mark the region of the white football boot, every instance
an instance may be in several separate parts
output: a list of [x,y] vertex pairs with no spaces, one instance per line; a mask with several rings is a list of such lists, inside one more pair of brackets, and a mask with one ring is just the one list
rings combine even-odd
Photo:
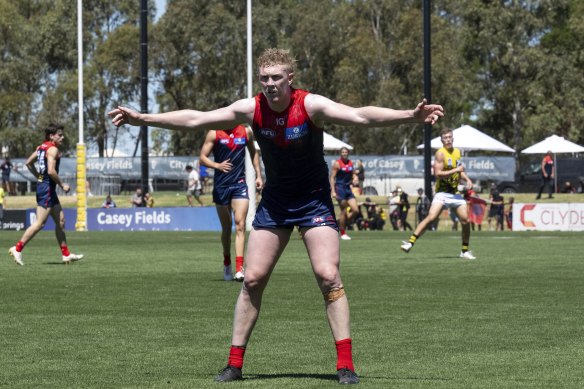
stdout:
[[471,251],[467,251],[463,253],[462,251],[459,256],[461,258],[472,260],[476,259],[476,258],[472,253]]
[[15,246],[14,246],[9,249],[8,253],[12,256],[14,260],[18,265],[22,266],[24,265],[22,257],[22,253],[17,251]]
[[71,262],[77,261],[81,260],[84,256],[83,254],[77,254],[71,253],[67,256],[62,256],[62,260],[64,264],[68,264]]

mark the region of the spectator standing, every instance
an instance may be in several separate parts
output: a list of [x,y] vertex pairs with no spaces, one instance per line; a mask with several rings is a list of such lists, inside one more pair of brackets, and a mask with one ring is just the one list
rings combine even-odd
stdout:
[[0,166],[0,169],[2,173],[2,186],[4,189],[6,195],[16,195],[13,185],[10,180],[10,176],[12,169],[15,167],[7,156],[4,161]]
[[150,192],[147,192],[144,196],[144,200],[146,207],[151,208],[153,207],[155,202],[153,197]]
[[403,191],[401,187],[397,186],[397,191],[399,198],[399,212],[400,224],[403,231],[412,230],[412,228],[407,219],[410,207],[410,204],[408,198],[408,194]]
[[116,208],[117,206],[109,193],[106,198],[102,204],[102,208]]
[[507,208],[505,212],[505,217],[508,229],[511,230],[513,229],[513,211],[514,197],[511,196],[507,204]]
[[555,166],[553,157],[551,151],[548,151],[544,157],[541,162],[541,183],[536,199],[540,199],[543,192],[547,185],[548,191],[548,197],[549,199],[553,198],[553,194],[555,187],[554,179],[555,173]]
[[5,201],[5,192],[3,187],[0,187],[0,230],[3,229],[3,216]]
[[395,189],[389,197],[388,202],[389,208],[388,210],[389,214],[390,222],[394,231],[399,231],[401,223],[400,220],[400,197]]
[[130,199],[130,203],[132,207],[144,207],[146,206],[143,193],[141,188],[137,188],[135,192],[131,197]]
[[[428,214],[430,206],[430,202],[429,198],[425,195],[423,187],[417,190],[418,196],[416,203],[416,223],[415,221],[416,227]],[[429,227],[433,230],[436,228]]]
[[196,169],[193,169],[192,165],[187,165],[185,169],[188,174],[187,185],[187,192],[186,196],[189,206],[193,206],[192,200],[193,196],[197,202],[198,202],[200,206],[204,205],[201,199],[202,190],[202,186],[199,174]]
[[493,230],[492,223],[493,218],[495,222],[495,230],[499,231],[503,229],[504,211],[504,200],[499,191],[494,183],[491,185],[491,189],[489,199],[490,204],[487,222],[488,222],[489,230]]

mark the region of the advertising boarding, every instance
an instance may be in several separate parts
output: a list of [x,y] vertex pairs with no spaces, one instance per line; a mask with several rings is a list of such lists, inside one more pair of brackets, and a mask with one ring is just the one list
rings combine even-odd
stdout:
[[513,205],[513,231],[584,231],[584,203],[551,203],[547,204],[543,203],[517,203]]

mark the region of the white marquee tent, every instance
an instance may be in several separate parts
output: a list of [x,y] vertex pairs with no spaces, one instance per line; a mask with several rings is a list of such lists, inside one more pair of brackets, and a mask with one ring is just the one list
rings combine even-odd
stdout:
[[328,151],[331,150],[339,150],[344,147],[348,148],[349,150],[353,150],[352,146],[329,134],[323,131],[324,135],[323,140],[324,145],[324,149]]
[[[454,139],[453,146],[461,150],[462,152],[476,150],[508,152],[515,152],[515,150],[499,141],[476,129],[468,125],[464,125],[461,127],[453,130],[453,137]],[[438,149],[442,147],[442,143],[439,136],[431,140],[431,147],[434,149]],[[418,149],[423,149],[424,145],[422,144],[417,146]]]
[[562,137],[555,135],[553,135],[521,151],[522,153],[531,154],[544,154],[550,151],[555,154],[558,153],[573,153],[584,152],[584,147],[570,141],[569,141]]

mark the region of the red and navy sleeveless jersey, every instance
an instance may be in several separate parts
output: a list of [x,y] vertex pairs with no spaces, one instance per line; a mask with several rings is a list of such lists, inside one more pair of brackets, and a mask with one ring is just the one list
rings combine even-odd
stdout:
[[553,170],[554,162],[553,158],[550,156],[546,155],[543,159],[544,169],[545,172],[548,178],[549,177],[551,176]]
[[213,148],[214,161],[220,163],[229,159],[233,166],[229,172],[225,173],[219,170],[215,170],[214,181],[214,186],[218,187],[231,185],[242,180],[245,182],[245,151],[248,140],[247,134],[245,126],[239,125],[232,129],[228,130],[216,130],[216,136]]
[[350,186],[352,179],[354,167],[352,161],[350,160],[343,161],[343,158],[337,160],[338,166],[339,164],[339,169],[336,174],[335,181],[335,185],[341,185]]
[[261,93],[254,97],[256,103],[252,127],[257,141],[260,147],[265,169],[266,180],[265,188],[282,197],[293,197],[324,189],[330,190],[328,178],[328,167],[324,159],[323,134],[323,129],[316,126],[310,119],[304,105],[304,99],[309,92],[304,90],[292,89],[290,105],[282,112],[276,112],[271,110],[265,96]]
[[[52,147],[57,147],[52,141],[46,141],[37,148],[37,156],[40,176],[39,181],[50,183],[56,186],[56,184],[50,177],[48,173],[48,164],[47,151]],[[55,168],[57,173],[59,172],[59,168],[61,156],[61,153],[59,152],[56,159],[56,163]]]

